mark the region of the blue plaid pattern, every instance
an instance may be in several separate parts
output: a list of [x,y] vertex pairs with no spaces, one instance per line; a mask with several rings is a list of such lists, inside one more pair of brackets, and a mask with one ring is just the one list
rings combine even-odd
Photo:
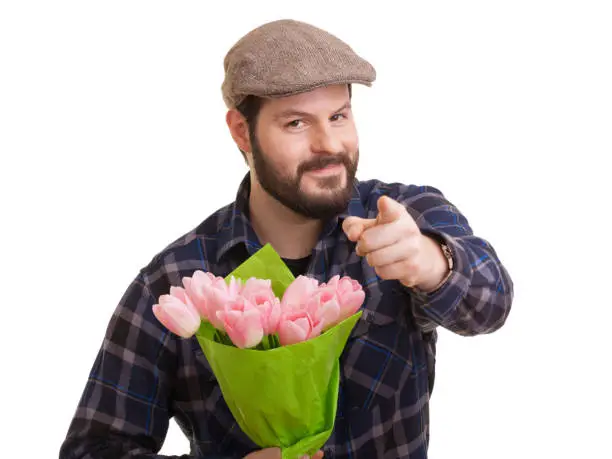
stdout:
[[[341,357],[341,376],[338,412],[334,430],[324,449],[326,458],[362,459],[426,458],[429,439],[429,402],[434,376],[436,328],[441,326],[464,336],[494,332],[503,325],[510,310],[513,296],[513,283],[489,242],[474,235],[465,217],[435,188],[368,180],[356,181],[353,197],[345,213],[327,223],[313,252],[307,273],[322,282],[337,274],[351,276],[361,282],[367,294],[362,315]],[[240,430],[224,401],[214,375],[195,338],[186,341],[168,332],[152,315],[152,304],[173,285],[181,285],[181,278],[203,269],[224,277],[261,247],[248,219],[249,175],[240,186],[235,202],[223,208],[153,257],[132,281],[115,310],[60,453],[60,458],[158,458],[170,421],[173,417],[190,441],[191,452],[182,458],[240,458],[258,448]],[[455,266],[448,282],[437,291],[426,295],[404,287],[398,282],[381,280],[363,258],[356,256],[355,247],[345,236],[340,225],[347,214],[373,219],[377,212],[376,201],[382,194],[404,203],[424,233],[447,243],[453,252]]]

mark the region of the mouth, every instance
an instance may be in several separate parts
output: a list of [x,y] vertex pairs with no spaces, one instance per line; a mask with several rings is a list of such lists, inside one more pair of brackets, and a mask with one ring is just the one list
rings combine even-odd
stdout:
[[337,164],[330,164],[321,168],[308,170],[307,173],[316,176],[320,176],[331,175],[336,174],[340,172],[344,169],[344,165],[336,163]]

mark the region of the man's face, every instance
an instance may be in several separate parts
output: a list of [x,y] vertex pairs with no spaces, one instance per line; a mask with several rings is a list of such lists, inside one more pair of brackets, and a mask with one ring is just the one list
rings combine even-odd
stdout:
[[344,211],[352,195],[353,185],[358,165],[358,139],[350,105],[349,91],[346,84],[321,88],[304,94],[265,101],[258,116],[255,138],[251,139],[252,147],[252,165],[258,182],[265,191],[284,205],[299,214],[314,219],[328,219]]

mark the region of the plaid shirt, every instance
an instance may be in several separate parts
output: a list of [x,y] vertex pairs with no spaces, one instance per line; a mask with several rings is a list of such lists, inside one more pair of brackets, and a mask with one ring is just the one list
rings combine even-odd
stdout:
[[[441,326],[464,336],[491,333],[502,326],[510,310],[514,285],[490,244],[474,235],[465,217],[435,188],[369,180],[355,183],[354,195],[345,213],[327,223],[314,250],[306,273],[322,282],[337,274],[350,276],[361,282],[366,292],[364,313],[353,332],[341,358],[341,380],[337,416],[333,433],[324,448],[325,458],[400,458],[426,459],[429,437],[429,401],[434,374],[436,327]],[[249,175],[240,186],[236,201],[207,218],[202,224],[161,251],[142,269],[129,286],[115,310],[60,453],[60,458],[158,458],[170,421],[173,417],[191,443],[190,458],[240,458],[257,448],[240,429],[224,401],[220,389],[196,339],[182,339],[168,332],[152,314],[153,303],[173,285],[181,285],[182,276],[191,276],[194,270],[205,270],[224,277],[261,247],[248,219]],[[385,194],[404,204],[423,232],[446,242],[453,252],[454,264],[452,276],[438,291],[428,294],[417,293],[395,281],[383,281],[356,251],[340,227],[347,214],[373,219],[377,212],[376,201]]]

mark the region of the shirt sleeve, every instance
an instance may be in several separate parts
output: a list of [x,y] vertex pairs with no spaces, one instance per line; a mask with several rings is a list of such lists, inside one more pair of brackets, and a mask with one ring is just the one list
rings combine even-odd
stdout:
[[413,312],[418,325],[426,332],[441,326],[460,335],[470,336],[494,332],[504,324],[510,311],[513,298],[513,283],[506,269],[500,260],[491,244],[483,238],[474,235],[466,217],[434,187],[399,186],[396,195],[391,197],[404,204],[417,223],[423,233],[447,244],[453,255],[454,266],[450,276],[444,284],[434,292],[424,293],[410,288]]
[[155,301],[141,277],[137,277],[129,286],[119,303],[109,323],[102,345],[96,358],[67,435],[60,449],[60,459],[142,458],[188,458],[192,456],[162,456],[155,454],[161,449],[169,424],[168,398],[171,391],[170,384],[172,372],[176,371],[175,362],[176,347],[172,336],[156,319],[152,313],[152,307]]

